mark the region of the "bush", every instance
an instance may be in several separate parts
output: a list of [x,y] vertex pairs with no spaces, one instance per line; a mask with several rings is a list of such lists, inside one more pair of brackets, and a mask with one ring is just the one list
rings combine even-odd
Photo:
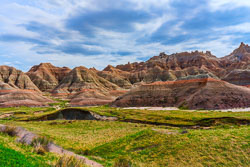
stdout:
[[131,167],[131,163],[129,159],[125,157],[119,157],[115,160],[114,167]]
[[88,155],[86,156],[91,155],[91,151],[88,149],[84,149],[86,150],[82,150],[77,153],[79,154],[86,155]]
[[55,166],[56,167],[86,167],[84,160],[79,160],[72,156],[64,156],[60,158],[57,162]]
[[50,140],[45,137],[40,137],[33,139],[33,140],[31,144],[34,148],[34,152],[37,152],[35,153],[43,155],[50,150],[49,149],[48,147],[51,142]]
[[10,126],[6,126],[3,130],[2,133],[8,134],[8,135],[13,137],[17,135],[17,128],[15,127]]

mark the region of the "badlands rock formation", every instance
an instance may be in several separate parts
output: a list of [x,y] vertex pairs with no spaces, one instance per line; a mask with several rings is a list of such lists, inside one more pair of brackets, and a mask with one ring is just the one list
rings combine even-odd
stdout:
[[26,74],[21,71],[14,68],[15,67],[4,66],[0,66],[0,82],[8,84],[9,86],[13,88],[20,89],[34,90],[39,91],[39,90],[36,86],[30,79]]
[[250,107],[250,89],[241,86],[237,86],[223,81],[208,78],[204,79],[185,80],[177,81],[157,82],[150,84],[145,84],[132,90],[128,93],[120,97],[113,102],[113,106],[125,107],[129,107],[133,106],[138,107],[146,106],[165,107],[183,107],[191,109],[222,109],[244,107]]
[[96,72],[90,69],[86,69],[88,68],[82,66],[74,68],[70,73],[68,73],[60,83],[54,90],[53,93],[76,93],[86,89],[101,89],[105,91],[114,90],[115,90],[119,88],[118,86],[112,83],[97,75]]
[[225,68],[227,72],[225,76],[221,77],[223,78],[221,79],[231,83],[239,85],[250,85],[250,46],[247,45],[243,43],[241,43],[240,47],[236,49],[229,55],[222,58],[221,61],[223,63]]
[[214,56],[209,52],[204,53],[196,51],[190,53],[186,52],[169,55],[162,53],[158,56],[153,57],[145,62],[128,64],[124,65],[119,65],[115,68],[125,71],[130,72],[129,79],[131,83],[141,82],[142,81],[147,83],[151,83],[157,81],[171,81],[190,76],[191,75],[208,75],[212,77],[217,78],[218,71],[223,71],[222,66],[218,60],[220,60]]
[[45,97],[39,92],[35,90],[20,89],[11,87],[10,85],[6,83],[0,82],[0,107],[11,107],[28,106],[30,107],[47,106],[49,102],[50,103],[53,102],[52,100]]
[[[123,65],[119,65],[115,67],[108,65],[104,70],[100,71],[93,68],[88,69],[84,67],[77,67],[72,70],[66,67],[61,68],[53,66],[49,63],[42,63],[31,68],[26,74],[12,67],[0,66],[0,75],[1,89],[4,91],[14,89],[15,91],[26,90],[34,90],[37,92],[50,92],[53,96],[71,99],[71,106],[90,105],[97,105],[110,103],[118,97],[123,95],[132,88],[131,93],[137,93],[140,98],[140,92],[134,91],[138,87],[143,88],[147,85],[154,85],[155,92],[159,92],[159,97],[162,102],[161,104],[157,98],[153,98],[148,101],[146,99],[144,106],[149,105],[153,105],[155,99],[157,104],[179,106],[185,101],[179,101],[180,99],[178,95],[179,100],[163,102],[165,97],[161,92],[162,84],[158,85],[159,82],[172,81],[177,81],[177,83],[187,82],[187,86],[182,91],[178,89],[179,84],[175,84],[171,87],[174,97],[178,92],[186,98],[191,97],[190,92],[200,89],[195,81],[202,80],[203,85],[214,86],[214,90],[222,90],[211,83],[223,83],[227,85],[226,81],[233,84],[244,86],[245,89],[249,89],[250,81],[250,47],[242,42],[241,45],[229,55],[222,58],[217,58],[208,51],[204,52],[197,51],[177,53],[169,55],[161,52],[159,56],[155,56],[144,62],[136,63],[130,63]],[[239,87],[231,85],[224,87],[229,93],[234,87],[237,91]],[[233,92],[230,98],[227,93],[228,100],[235,98],[240,99],[239,95]],[[186,101],[190,104],[189,108],[195,108],[192,101]],[[248,104],[245,100],[239,106]],[[224,98],[219,92],[218,98]],[[220,108],[224,108],[223,104],[218,104]],[[201,99],[207,97],[199,95]],[[234,102],[232,106],[238,106]],[[203,108],[197,104],[197,108]],[[214,92],[208,88],[207,91]],[[208,104],[203,106],[209,108]],[[225,82],[218,82],[223,79]],[[192,85],[196,87],[191,89]],[[230,107],[230,105],[226,105],[225,107]],[[48,101],[49,99],[44,100]]]
[[107,80],[112,83],[113,83],[122,88],[126,89],[130,89],[132,86],[132,85],[129,81],[128,79],[129,73],[121,70],[117,69],[110,65],[109,65],[102,71],[98,71],[97,74],[101,77]]
[[52,91],[66,75],[67,74],[72,70],[66,67],[59,68],[61,67],[56,67],[49,63],[42,63],[39,65],[33,66],[26,74],[28,75],[33,82],[41,91],[46,92]]
[[28,106],[45,106],[49,104],[47,103],[53,102],[53,101],[43,96],[39,89],[37,88],[27,75],[20,71],[12,67],[4,66],[0,66],[0,107],[7,107]]
[[[69,99],[71,99],[71,105],[75,106],[86,105],[99,105],[106,104],[111,102],[116,98],[121,95],[124,94],[124,90],[122,89],[117,85],[109,81],[102,77],[97,74],[97,70],[93,69],[88,69],[84,67],[80,66],[82,67],[77,67],[75,68],[67,75],[64,78],[60,83],[53,91],[53,95],[56,96],[68,96]],[[113,78],[114,83],[116,78]]]

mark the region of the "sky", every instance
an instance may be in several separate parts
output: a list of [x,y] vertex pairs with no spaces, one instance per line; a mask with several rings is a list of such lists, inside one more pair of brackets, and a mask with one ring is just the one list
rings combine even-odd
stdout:
[[0,64],[3,65],[13,66],[24,71],[42,62],[49,62],[57,66],[67,66],[71,68],[78,66],[94,67],[100,70],[109,64],[115,65],[138,61],[145,61],[161,52],[169,54],[185,51],[191,51],[195,50],[206,51],[208,50],[218,57],[221,57],[229,54],[240,45],[240,42],[250,43],[250,0],[136,0],[0,0]]

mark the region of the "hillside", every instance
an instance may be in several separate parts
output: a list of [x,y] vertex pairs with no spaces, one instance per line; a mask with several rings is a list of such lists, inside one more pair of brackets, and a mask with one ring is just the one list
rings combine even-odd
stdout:
[[178,81],[157,82],[150,84],[144,84],[137,88],[131,90],[131,91],[117,99],[113,103],[114,106],[124,107],[133,106],[148,106],[179,107],[191,109],[222,109],[233,108],[250,107],[250,89],[243,87],[234,85],[223,81],[207,78],[205,79],[182,80]]

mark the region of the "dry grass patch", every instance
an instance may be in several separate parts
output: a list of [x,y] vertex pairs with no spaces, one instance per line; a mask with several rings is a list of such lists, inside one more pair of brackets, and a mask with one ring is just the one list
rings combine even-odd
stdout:
[[48,147],[51,142],[48,138],[44,137],[38,137],[36,138],[32,141],[31,146],[35,147],[34,148],[34,152],[37,152],[35,153],[43,155],[50,150],[49,149]]
[[3,128],[2,133],[4,133],[12,137],[15,137],[16,136],[18,132],[17,133],[17,128],[13,126],[7,126]]
[[66,156],[61,157],[57,162],[55,166],[56,167],[87,167],[87,166],[83,160],[76,159],[74,156],[68,156],[64,155]]

